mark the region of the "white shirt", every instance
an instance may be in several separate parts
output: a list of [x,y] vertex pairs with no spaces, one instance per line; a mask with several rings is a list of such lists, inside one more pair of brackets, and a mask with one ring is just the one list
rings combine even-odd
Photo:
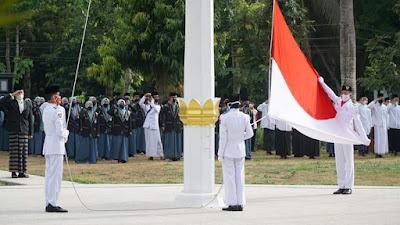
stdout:
[[373,127],[371,110],[367,107],[368,106],[363,104],[357,103],[356,102],[356,106],[358,109],[359,113],[361,122],[366,133],[368,136],[370,133],[371,127]]
[[65,113],[65,109],[62,107],[55,104],[49,103],[45,103],[39,108],[43,110],[43,115],[42,117],[44,126],[45,138],[43,149],[43,155],[53,155],[58,154],[65,155],[65,145],[66,141],[63,136],[63,133],[67,128]]
[[261,120],[260,128],[267,128],[271,130],[275,130],[275,119],[272,118],[268,116],[269,104],[266,104],[265,102],[261,104],[257,107],[257,111],[258,110],[262,112],[262,117],[266,117],[265,119]]
[[229,112],[220,116],[220,135],[218,157],[242,158],[246,156],[245,143],[244,141],[252,137],[253,135],[253,130],[250,124],[250,116],[239,111],[239,109],[231,108]]
[[139,104],[144,111],[146,116],[145,121],[143,125],[143,128],[148,129],[159,129],[159,114],[161,110],[161,106],[160,105],[156,105],[152,102],[149,103],[151,104],[144,104],[145,100],[146,97],[144,95],[139,102]]
[[389,121],[389,128],[396,129],[400,129],[400,107],[398,105],[392,104],[389,107],[388,105]]
[[388,117],[387,106],[383,105],[385,104],[380,104],[375,100],[370,103],[369,102],[368,108],[370,108],[372,113],[372,117],[373,125],[376,126],[387,126],[388,121]]
[[276,128],[281,131],[292,131],[292,127],[287,123],[283,121],[277,120],[276,121]]

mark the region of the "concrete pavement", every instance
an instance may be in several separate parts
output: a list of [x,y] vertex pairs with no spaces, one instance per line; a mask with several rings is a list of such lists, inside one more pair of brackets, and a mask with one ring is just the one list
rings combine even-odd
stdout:
[[96,210],[115,210],[113,211],[91,211],[83,207],[77,198],[70,182],[63,182],[62,190],[60,195],[59,204],[71,212],[64,214],[44,213],[44,177],[32,176],[27,179],[11,179],[8,172],[0,171],[0,182],[18,183],[19,185],[0,186],[0,225],[19,224],[39,225],[72,224],[76,225],[85,224],[132,224],[195,225],[199,224],[204,225],[211,224],[215,225],[250,224],[305,224],[309,225],[318,224],[377,224],[400,225],[400,187],[356,187],[352,195],[331,195],[336,190],[336,186],[290,186],[268,185],[246,185],[247,204],[243,212],[224,212],[219,208],[187,209],[173,209],[174,198],[184,188],[182,184],[164,185],[133,185],[119,184],[115,185],[107,184],[92,185],[80,184],[76,185],[79,194],[84,203],[89,207]]

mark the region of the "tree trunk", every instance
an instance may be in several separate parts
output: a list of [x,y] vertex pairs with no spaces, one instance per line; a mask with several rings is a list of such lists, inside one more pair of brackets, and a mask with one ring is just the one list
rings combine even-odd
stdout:
[[105,93],[106,97],[110,98],[110,100],[113,96],[113,85],[111,84],[107,84],[105,88]]
[[132,72],[131,68],[127,68],[126,70],[125,68],[125,82],[124,93],[122,94],[129,93],[130,93],[130,90],[132,82]]
[[350,85],[353,89],[353,100],[356,99],[356,45],[354,20],[353,7],[353,0],[341,0],[340,3],[340,61],[341,81],[342,85]]
[[18,61],[20,60],[19,57],[20,50],[19,47],[19,27],[20,26],[16,25],[15,42],[15,58],[13,59],[17,59],[14,63],[14,75],[18,74],[17,73]]
[[233,90],[233,94],[240,94],[241,88],[241,84],[236,84],[235,86],[234,84]]
[[25,96],[27,96],[34,97],[32,96],[31,95],[31,71],[30,67],[27,67],[25,71],[23,82],[24,82],[23,84],[23,88]]
[[168,98],[168,86],[169,82],[168,78],[169,78],[168,70],[163,68],[163,69],[158,70],[156,73],[156,82],[155,87],[159,95],[161,101],[167,100]]
[[5,59],[7,71],[7,73],[11,73],[11,68],[10,51],[10,34],[8,28],[5,28],[6,47],[5,52]]

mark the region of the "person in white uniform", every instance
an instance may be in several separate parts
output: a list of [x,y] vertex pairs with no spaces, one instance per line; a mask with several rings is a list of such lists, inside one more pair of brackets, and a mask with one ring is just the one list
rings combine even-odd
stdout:
[[[368,102],[368,98],[364,95],[359,96],[359,101],[355,104],[358,109],[360,117],[361,122],[365,131],[367,136],[369,137],[371,131],[372,125],[372,116],[371,111],[372,110],[367,107]],[[368,152],[368,146],[362,145],[356,145],[354,149],[358,150],[360,156],[365,156]]]
[[269,104],[269,100],[267,99],[261,104],[257,107],[257,111],[261,111],[262,115],[262,117],[266,117],[265,119],[261,120],[261,122],[260,127],[263,128],[264,133],[263,136],[264,147],[267,152],[267,155],[272,155],[272,151],[275,150],[275,119],[272,118],[268,116]]
[[397,94],[393,94],[391,103],[393,103],[388,107],[389,119],[389,125],[388,123],[389,129],[388,133],[389,141],[389,149],[396,157],[399,151],[400,153],[400,108],[398,105],[399,98]]
[[245,148],[245,140],[251,138],[253,135],[253,130],[250,123],[250,116],[239,111],[240,104],[238,95],[234,95],[230,100],[230,109],[228,113],[221,115],[220,120],[220,135],[218,155],[218,160],[222,163],[223,175],[223,180],[225,191],[225,199],[228,206],[227,208],[223,208],[224,211],[243,211],[243,206],[245,202],[244,189],[244,165],[246,153]]
[[[339,97],[333,92],[331,88],[324,83],[324,79],[319,76],[318,81],[324,90],[332,101],[337,112],[337,116],[342,120],[344,125],[350,127],[355,130],[365,145],[369,145],[370,141],[367,137],[361,122],[360,119],[357,108],[356,108],[351,99],[352,91],[352,87],[344,85],[341,92],[341,96]],[[334,143],[337,177],[339,189],[332,194],[351,194],[354,186],[354,149],[352,144],[342,144]]]
[[376,155],[376,158],[382,158],[384,154],[388,153],[388,131],[387,126],[389,121],[387,107],[384,103],[384,98],[382,93],[380,93],[379,95],[378,93],[378,98],[370,103],[369,103],[368,107],[371,109],[372,113],[372,119],[374,127],[374,151]]
[[154,104],[154,100],[151,93],[147,93],[140,99],[139,103],[140,107],[144,110],[145,114],[145,120],[143,126],[145,132],[146,154],[149,158],[149,160],[153,160],[155,156],[156,157],[163,157],[163,148],[160,135],[159,124],[159,114],[161,110],[161,106]]
[[43,117],[44,131],[46,135],[44,143],[43,152],[46,161],[45,178],[45,197],[46,205],[45,212],[59,212],[64,213],[68,211],[58,206],[58,197],[61,189],[61,185],[63,170],[63,158],[65,154],[65,144],[68,139],[69,132],[67,129],[65,109],[60,105],[61,101],[61,98],[58,91],[59,87],[53,86],[51,87],[47,87],[45,91],[49,102],[44,103],[40,108],[43,112]]

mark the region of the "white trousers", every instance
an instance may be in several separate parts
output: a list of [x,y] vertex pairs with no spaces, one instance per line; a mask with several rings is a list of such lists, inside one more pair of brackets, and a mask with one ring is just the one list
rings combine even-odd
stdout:
[[159,129],[149,129],[145,128],[144,130],[145,132],[146,152],[146,156],[150,157],[154,157],[163,156],[163,148],[161,140],[160,133]]
[[353,145],[343,144],[336,144],[335,142],[334,146],[335,156],[336,166],[338,185],[340,189],[353,189],[354,185],[354,152]]
[[224,157],[222,164],[223,174],[223,179],[225,194],[226,205],[245,205],[244,182],[244,166],[245,158],[234,158]]
[[49,203],[53,206],[58,206],[57,201],[58,203],[58,197],[61,189],[61,185],[63,172],[63,156],[65,156],[60,154],[57,154],[53,155],[45,155],[46,162],[45,177],[45,195],[46,207]]
[[388,153],[389,149],[388,148],[388,134],[387,127],[385,126],[374,126],[374,150],[375,154],[383,155],[387,153]]

